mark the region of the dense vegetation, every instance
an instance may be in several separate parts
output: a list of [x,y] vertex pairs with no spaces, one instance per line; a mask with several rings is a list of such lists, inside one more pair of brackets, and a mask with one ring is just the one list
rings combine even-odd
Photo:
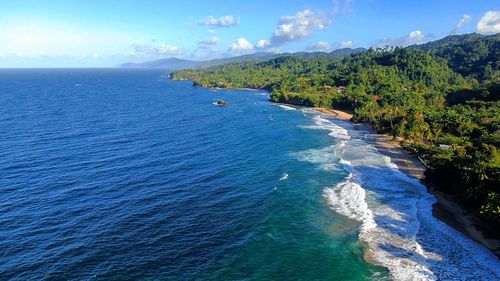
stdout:
[[498,39],[498,35],[484,36],[477,34],[470,34],[465,36],[461,35],[448,36],[442,39],[424,44],[412,46],[411,48],[419,49],[433,54],[446,59],[450,68],[468,78],[473,78],[482,81],[492,81],[499,78],[498,73],[499,63],[498,59],[500,56],[500,42]]
[[401,140],[404,146],[425,161],[429,168],[426,174],[426,182],[431,186],[453,196],[466,207],[475,212],[493,234],[500,235],[500,109],[499,92],[500,88],[499,35],[485,36],[471,34],[459,36],[452,36],[425,45],[391,49],[372,49],[342,58],[322,57],[307,58],[292,56],[281,57],[258,63],[241,62],[197,70],[185,70],[172,73],[172,79],[190,79],[195,86],[229,88],[261,88],[269,90],[273,101],[298,105],[350,109],[354,111],[354,121],[369,121],[379,132],[389,134]]

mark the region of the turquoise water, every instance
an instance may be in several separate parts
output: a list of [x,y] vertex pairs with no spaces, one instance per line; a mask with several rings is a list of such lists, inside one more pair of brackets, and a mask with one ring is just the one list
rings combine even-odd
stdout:
[[[431,216],[431,206],[435,199],[418,182],[403,175],[391,161],[371,146],[365,127],[345,121],[329,119],[310,109],[271,104],[263,91],[215,91],[192,87],[190,82],[170,81],[159,71],[96,69],[65,70],[0,70],[0,265],[0,280],[389,280],[500,280],[499,260],[483,248]],[[213,102],[221,98],[231,103],[228,107],[214,106]],[[373,264],[367,263],[363,256],[369,257]]]
[[[0,195],[0,280],[153,280],[238,279],[367,280],[374,276],[387,276],[387,270],[367,264],[363,259],[363,250],[357,237],[359,224],[333,213],[322,195],[324,186],[343,181],[346,171],[327,172],[308,162],[298,161],[293,153],[330,144],[334,140],[324,131],[301,128],[312,123],[301,112],[285,110],[268,102],[268,96],[262,92],[234,91],[213,91],[192,87],[189,82],[176,82],[161,78],[161,72],[105,70],[1,70],[0,75]],[[217,107],[211,103],[221,97],[232,104],[227,107]],[[283,173],[288,173],[288,179],[280,181]]]

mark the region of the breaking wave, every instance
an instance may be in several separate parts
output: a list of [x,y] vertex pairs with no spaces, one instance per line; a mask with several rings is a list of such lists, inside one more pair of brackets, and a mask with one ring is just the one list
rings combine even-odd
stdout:
[[281,104],[276,105],[284,109],[285,110],[296,110],[296,108],[289,106]]
[[312,129],[318,129],[325,130],[329,131],[329,135],[335,138],[344,139],[350,139],[350,137],[346,129],[339,126],[322,117],[321,115],[314,115],[313,119],[314,125],[302,126],[303,128]]
[[326,170],[343,168],[348,174],[344,180],[333,187],[325,187],[324,196],[332,210],[361,224],[359,238],[365,247],[365,259],[374,264],[388,268],[394,280],[493,280],[500,279],[500,268],[497,258],[486,249],[437,219],[432,214],[432,205],[437,201],[418,180],[409,177],[402,173],[389,157],[383,155],[374,147],[363,139],[350,137],[348,130],[319,115],[312,117],[313,125],[303,127],[311,129],[324,129],[330,131],[329,135],[337,139],[336,144],[324,148],[307,150],[294,154],[298,160],[311,162]]

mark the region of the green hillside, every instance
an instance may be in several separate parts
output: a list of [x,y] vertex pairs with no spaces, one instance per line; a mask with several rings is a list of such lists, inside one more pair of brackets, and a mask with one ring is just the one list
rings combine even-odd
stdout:
[[500,34],[486,36],[475,33],[449,36],[439,40],[420,45],[411,46],[412,48],[422,50],[433,54],[439,57],[446,59],[450,68],[466,77],[477,79],[481,82],[486,81],[492,81],[500,78]]
[[305,106],[354,110],[354,121],[370,122],[379,132],[389,134],[402,140],[404,146],[425,161],[429,167],[426,178],[428,184],[453,196],[466,207],[475,212],[493,234],[500,235],[500,118],[498,54],[499,50],[498,35],[486,36],[470,34],[459,36],[452,36],[423,45],[391,49],[372,49],[341,58],[333,57],[320,57],[308,58],[293,56],[280,57],[257,63],[244,62],[223,65],[197,70],[182,70],[171,74],[172,79],[193,80],[194,86],[226,88],[260,88],[270,90],[272,101]]

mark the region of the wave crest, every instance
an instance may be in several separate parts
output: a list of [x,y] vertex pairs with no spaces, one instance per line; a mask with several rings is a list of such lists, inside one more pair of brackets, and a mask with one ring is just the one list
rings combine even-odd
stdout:
[[325,129],[330,131],[329,136],[342,140],[331,146],[319,149],[307,150],[296,154],[298,160],[319,164],[321,168],[332,167],[343,169],[349,174],[345,179],[334,187],[325,187],[323,195],[327,200],[330,208],[339,214],[361,223],[359,238],[365,246],[365,259],[374,264],[388,268],[393,278],[397,280],[500,280],[500,267],[495,256],[484,248],[432,216],[432,206],[436,200],[418,180],[409,177],[400,171],[390,158],[382,154],[364,139],[351,139],[347,130],[316,114],[313,118],[314,125],[305,127],[312,129]]

